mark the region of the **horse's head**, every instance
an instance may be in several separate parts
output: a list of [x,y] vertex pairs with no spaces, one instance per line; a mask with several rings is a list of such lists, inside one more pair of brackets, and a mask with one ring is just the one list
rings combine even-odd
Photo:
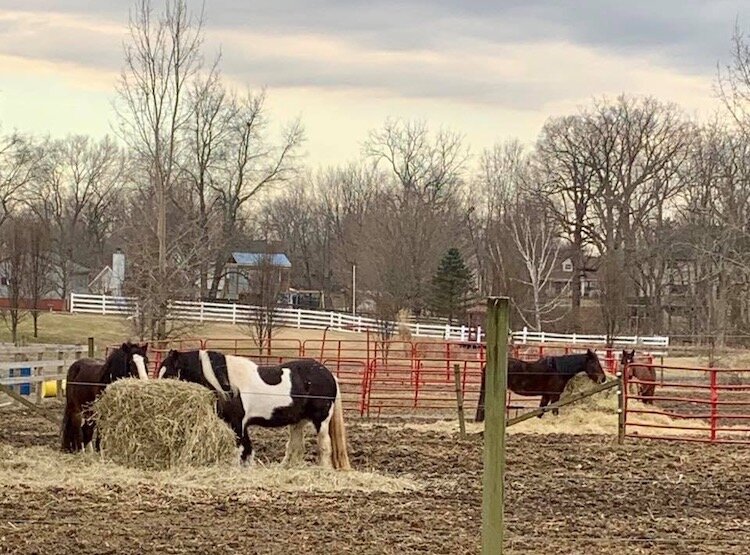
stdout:
[[142,345],[126,342],[112,352],[105,363],[106,370],[109,374],[109,381],[113,381],[124,378],[132,377],[145,380],[148,379],[148,343]]
[[586,360],[584,370],[588,377],[593,381],[600,384],[608,381],[596,353],[589,348],[586,353]]
[[623,350],[619,361],[621,370],[627,368],[630,363],[631,365],[634,361],[635,355],[635,350],[631,350],[629,353],[627,350]]
[[182,353],[176,350],[170,350],[166,357],[162,360],[158,375],[159,379],[166,378],[172,378],[181,379],[181,359]]

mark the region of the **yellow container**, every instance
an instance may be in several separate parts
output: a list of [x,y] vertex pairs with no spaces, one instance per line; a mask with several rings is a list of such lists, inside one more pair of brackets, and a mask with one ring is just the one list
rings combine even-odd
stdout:
[[[45,398],[52,397],[56,397],[57,393],[57,381],[44,381],[43,384],[43,397]],[[65,388],[65,382],[63,379],[62,384],[62,392]]]

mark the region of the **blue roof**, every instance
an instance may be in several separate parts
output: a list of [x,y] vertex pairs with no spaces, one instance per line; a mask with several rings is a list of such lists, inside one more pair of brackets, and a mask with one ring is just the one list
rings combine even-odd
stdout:
[[257,266],[263,258],[267,256],[271,256],[271,264],[275,266],[291,268],[291,263],[285,254],[277,253],[272,254],[241,252],[233,252],[232,256],[236,263],[240,265],[251,266]]

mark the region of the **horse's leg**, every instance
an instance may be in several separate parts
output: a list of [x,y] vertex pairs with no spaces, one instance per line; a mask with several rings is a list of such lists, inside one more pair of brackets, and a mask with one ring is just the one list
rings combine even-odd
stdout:
[[313,422],[317,431],[318,455],[318,459],[319,465],[325,468],[332,468],[332,447],[329,433],[330,427],[330,421],[333,414],[334,407],[332,403],[331,405],[329,413],[322,421],[315,421]]
[[74,443],[76,451],[81,451],[85,450],[85,447],[83,431],[83,426],[85,425],[85,421],[82,412],[78,412],[74,414],[73,421],[75,427],[74,432]]
[[[542,398],[540,402],[540,406],[538,407],[542,408],[546,407],[549,402],[549,397],[546,395],[542,395]],[[544,416],[544,411],[538,415],[538,418],[542,418],[543,414]]]
[[644,398],[644,403],[646,404],[653,405],[653,401],[652,397],[654,396],[655,390],[655,385],[647,385],[643,387],[642,395]]
[[82,434],[82,448],[85,452],[87,448],[91,443],[93,438],[94,432],[94,424],[89,421],[85,419],[81,428]]
[[[551,403],[556,403],[558,402],[560,398],[560,394],[558,394],[550,396],[550,399]],[[556,416],[560,413],[558,408],[554,408],[551,413]]]
[[241,464],[253,465],[254,461],[254,455],[251,441],[249,431],[249,427],[245,426],[241,432],[240,439],[240,444],[242,448],[241,453]]
[[282,462],[282,465],[287,466],[295,466],[300,464],[304,458],[304,428],[306,424],[306,419],[293,424],[289,425],[289,436],[285,456]]

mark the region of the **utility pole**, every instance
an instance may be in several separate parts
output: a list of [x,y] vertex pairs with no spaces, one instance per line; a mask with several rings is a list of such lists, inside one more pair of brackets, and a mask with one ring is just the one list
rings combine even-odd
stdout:
[[352,264],[352,315],[356,315],[356,264]]

